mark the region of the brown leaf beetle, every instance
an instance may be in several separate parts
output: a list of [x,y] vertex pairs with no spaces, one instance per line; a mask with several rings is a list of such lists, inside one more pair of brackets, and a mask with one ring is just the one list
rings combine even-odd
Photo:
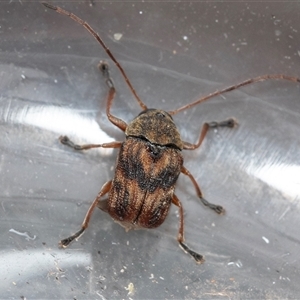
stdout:
[[[233,118],[225,121],[205,123],[202,127],[198,141],[194,144],[183,141],[172,117],[179,112],[192,107],[213,97],[249,84],[270,79],[282,79],[300,83],[300,78],[287,76],[282,74],[265,75],[243,81],[238,84],[214,92],[193,102],[175,110],[167,112],[159,109],[149,109],[141,100],[132,86],[124,70],[104,43],[99,35],[84,21],[75,15],[58,7],[43,2],[44,6],[70,18],[84,27],[98,41],[121,72],[128,86],[142,109],[141,113],[128,124],[124,121],[111,114],[110,109],[116,92],[114,84],[110,76],[108,66],[105,62],[100,62],[100,67],[109,89],[107,99],[106,113],[110,122],[125,132],[125,142],[114,141],[110,143],[98,144],[76,145],[66,136],[60,137],[60,142],[77,150],[86,150],[99,147],[108,148],[120,148],[117,159],[114,178],[105,183],[90,207],[79,231],[59,243],[63,247],[67,247],[74,239],[78,239],[84,232],[88,226],[93,211],[97,207],[106,212],[117,222],[127,230],[142,228],[156,228],[164,222],[172,203],[179,208],[180,219],[177,239],[182,249],[194,258],[197,263],[203,263],[203,256],[192,250],[184,243],[184,231],[183,206],[175,194],[175,185],[181,172],[190,178],[202,203],[219,214],[225,213],[223,207],[211,203],[204,199],[201,191],[192,174],[184,167],[183,162],[182,150],[193,150],[199,148],[207,133],[210,128],[225,127],[233,128],[237,123]],[[108,195],[107,199],[101,200],[104,195]]]

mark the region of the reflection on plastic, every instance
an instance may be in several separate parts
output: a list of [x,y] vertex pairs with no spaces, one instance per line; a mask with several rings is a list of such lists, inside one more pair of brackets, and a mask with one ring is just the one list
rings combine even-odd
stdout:
[[[2,112],[7,122],[29,125],[55,132],[59,135],[75,135],[91,143],[107,143],[115,140],[110,137],[100,128],[98,123],[93,119],[89,118],[78,112],[69,109],[53,106],[28,106],[12,110],[8,107],[6,112]],[[101,155],[106,156],[110,155],[112,153],[112,149],[106,148],[98,148]]]
[[264,164],[266,165],[257,167],[251,166],[251,172],[256,177],[260,179],[276,189],[288,195],[293,199],[300,197],[300,165],[276,164]]

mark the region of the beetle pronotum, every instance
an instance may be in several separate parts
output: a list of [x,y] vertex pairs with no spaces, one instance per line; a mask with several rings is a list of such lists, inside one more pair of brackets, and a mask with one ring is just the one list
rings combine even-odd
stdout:
[[[233,118],[220,122],[211,122],[203,124],[198,140],[195,144],[183,141],[171,116],[201,103],[213,97],[256,82],[272,79],[281,79],[296,82],[300,82],[299,78],[289,76],[281,74],[265,75],[249,79],[232,86],[214,92],[184,106],[168,112],[157,109],[149,109],[138,96],[122,67],[97,33],[84,21],[75,15],[58,7],[43,3],[46,7],[70,18],[84,27],[101,45],[120,71],[133,95],[142,109],[141,113],[128,124],[124,121],[111,114],[110,110],[116,91],[113,81],[110,76],[108,65],[101,61],[99,67],[102,72],[109,90],[107,98],[106,114],[111,123],[115,125],[125,133],[125,142],[114,141],[110,143],[98,144],[76,145],[66,136],[60,137],[60,142],[77,150],[86,150],[99,147],[108,148],[121,148],[117,159],[114,178],[104,184],[86,214],[80,230],[66,239],[61,240],[60,245],[65,248],[75,239],[77,240],[84,232],[88,226],[93,211],[97,207],[106,212],[117,222],[128,230],[142,228],[154,228],[160,226],[164,221],[172,203],[178,207],[180,216],[177,240],[182,249],[194,258],[197,263],[203,263],[203,256],[192,250],[184,243],[184,228],[183,207],[180,201],[174,193],[176,181],[181,173],[189,177],[196,190],[197,195],[203,204],[219,214],[225,213],[222,206],[213,204],[204,199],[201,191],[194,177],[183,165],[182,150],[193,150],[199,148],[210,128],[223,127],[233,128],[237,123]],[[108,195],[108,199],[100,200],[104,195]]]

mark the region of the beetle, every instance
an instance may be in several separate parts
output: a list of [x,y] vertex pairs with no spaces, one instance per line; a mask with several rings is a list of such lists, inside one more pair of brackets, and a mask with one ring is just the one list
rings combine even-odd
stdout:
[[[205,199],[198,184],[193,176],[184,165],[182,150],[194,150],[200,147],[209,129],[220,127],[234,128],[238,122],[232,118],[224,121],[203,123],[197,143],[190,143],[182,140],[172,116],[221,94],[228,92],[249,84],[271,79],[282,79],[300,83],[300,78],[279,74],[269,74],[249,79],[221,90],[216,91],[193,102],[171,111],[165,111],[153,108],[148,108],[139,97],[128,78],[123,68],[105,44],[101,38],[90,25],[75,15],[59,7],[43,2],[44,6],[70,18],[84,27],[97,40],[120,71],[133,95],[143,110],[129,124],[113,115],[110,110],[116,93],[115,85],[110,75],[108,64],[102,61],[99,66],[108,87],[106,114],[110,122],[125,133],[125,141],[115,141],[110,143],[78,145],[73,142],[66,136],[60,136],[60,142],[76,150],[86,150],[99,147],[106,148],[120,148],[116,163],[114,178],[106,182],[89,208],[79,231],[67,238],[60,241],[60,246],[65,248],[74,240],[78,240],[87,228],[92,214],[96,207],[107,213],[126,230],[144,228],[156,228],[163,223],[168,214],[171,204],[177,206],[179,210],[179,228],[177,239],[180,247],[198,263],[204,262],[203,256],[190,248],[184,241],[184,226],[183,207],[181,202],[175,194],[175,186],[180,173],[188,176],[194,186],[198,197],[203,204],[219,214],[226,212],[223,207],[209,202]],[[107,194],[107,199],[101,199]]]

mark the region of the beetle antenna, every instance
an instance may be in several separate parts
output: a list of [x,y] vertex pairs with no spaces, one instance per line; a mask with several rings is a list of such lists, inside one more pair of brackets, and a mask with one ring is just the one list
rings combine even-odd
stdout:
[[250,84],[267,80],[275,79],[293,81],[291,82],[296,82],[300,83],[300,78],[288,76],[283,74],[268,74],[246,80],[235,85],[230,86],[221,90],[218,90],[203,97],[189,104],[183,106],[175,110],[167,112],[171,115],[174,115],[182,111],[192,107],[196,105],[206,101],[214,97],[222,94],[239,88]]
[[53,6],[47,3],[43,2],[42,4],[46,7],[55,11],[60,14],[70,17],[70,18],[84,27],[100,44],[104,49],[108,55],[119,69],[127,84],[137,101],[143,110],[147,110],[147,107],[139,97],[136,92],[128,78],[124,70],[112,53],[99,35],[89,24],[78,17],[72,13],[69,12],[57,6]]

